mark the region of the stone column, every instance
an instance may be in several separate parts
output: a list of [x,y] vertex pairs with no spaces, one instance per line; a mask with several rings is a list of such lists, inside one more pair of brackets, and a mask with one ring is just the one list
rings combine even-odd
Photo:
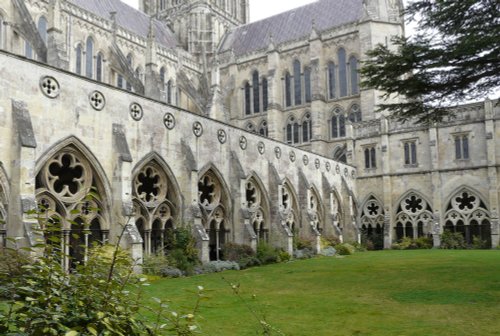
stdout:
[[485,124],[486,146],[487,154],[488,174],[489,196],[491,224],[491,234],[492,248],[496,248],[499,243],[498,210],[499,208],[498,185],[497,162],[496,154],[497,150],[497,142],[495,122],[494,104],[491,100],[487,99],[484,104],[485,106]]
[[61,17],[61,1],[65,0],[50,0],[48,18],[47,41],[47,63],[55,67],[66,70],[69,70],[69,60],[67,50],[68,46],[66,44]]

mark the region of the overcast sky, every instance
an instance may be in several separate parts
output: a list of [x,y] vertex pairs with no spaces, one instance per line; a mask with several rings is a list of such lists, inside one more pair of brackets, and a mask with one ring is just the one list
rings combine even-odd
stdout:
[[[267,17],[277,14],[296,7],[310,3],[316,0],[250,0],[250,16],[251,21],[256,21],[261,19]],[[139,0],[121,0],[124,2],[138,9],[138,4]]]

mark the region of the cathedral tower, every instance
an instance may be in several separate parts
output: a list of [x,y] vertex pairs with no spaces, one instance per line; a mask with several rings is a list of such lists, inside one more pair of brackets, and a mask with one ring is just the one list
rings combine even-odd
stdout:
[[244,24],[248,23],[249,19],[249,0],[140,0],[140,9],[146,13],[166,22],[175,33],[182,47],[192,54],[199,57],[204,53],[209,56],[213,55],[219,43],[227,29]]

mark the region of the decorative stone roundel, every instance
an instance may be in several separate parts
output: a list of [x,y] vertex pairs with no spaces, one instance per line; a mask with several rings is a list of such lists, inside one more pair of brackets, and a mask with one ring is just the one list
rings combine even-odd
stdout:
[[105,106],[106,103],[104,95],[101,92],[97,91],[93,91],[90,95],[89,97],[90,103],[93,108],[98,111],[102,110]]
[[336,173],[339,174],[340,174],[340,170],[341,172],[340,167],[338,164],[336,167]]
[[248,144],[247,140],[245,136],[241,136],[239,140],[239,144],[241,149],[246,151]]
[[265,152],[265,145],[262,141],[258,143],[258,150],[261,155],[263,155]]
[[306,167],[309,163],[309,159],[307,155],[304,155],[303,158],[303,162]]
[[290,160],[291,162],[295,162],[296,160],[296,155],[294,151],[291,151],[289,155]]
[[346,176],[347,177],[349,173],[348,168],[345,168],[344,171],[344,176]]
[[201,123],[197,121],[193,123],[193,132],[196,137],[201,137],[203,133],[203,127]]
[[227,139],[227,135],[225,130],[221,129],[219,129],[217,133],[217,136],[220,143],[222,144],[226,143]]
[[325,167],[328,173],[329,171],[330,173],[331,167],[331,166],[330,162],[326,162]]
[[316,159],[315,161],[315,165],[316,169],[320,169],[321,165],[321,163],[319,159]]
[[40,87],[41,89],[43,94],[48,97],[53,99],[59,96],[60,90],[60,86],[57,80],[54,78],[50,76],[45,76],[40,79]]
[[282,154],[281,148],[277,147],[276,146],[274,150],[276,158],[279,159],[281,158]]
[[134,119],[136,121],[140,121],[143,117],[143,110],[141,105],[137,103],[132,103],[130,106],[130,112],[132,119]]
[[356,172],[357,171],[353,170],[352,169],[351,176],[353,179],[356,178]]
[[134,193],[136,197],[149,207],[154,207],[161,203],[161,201],[167,196],[167,185],[165,176],[162,174],[160,169],[155,165],[149,164],[142,168],[140,172],[136,176],[133,182]]
[[176,121],[175,118],[172,113],[167,113],[164,115],[163,122],[164,124],[167,129],[170,130],[174,129],[176,125]]

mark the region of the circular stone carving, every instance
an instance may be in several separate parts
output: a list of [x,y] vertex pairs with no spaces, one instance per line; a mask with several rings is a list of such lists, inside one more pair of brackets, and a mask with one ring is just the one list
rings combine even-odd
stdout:
[[274,150],[276,158],[279,159],[281,158],[282,154],[281,148],[277,147],[276,146]]
[[328,162],[326,162],[325,167],[328,173],[329,171],[330,173],[331,168],[331,164]]
[[303,158],[303,162],[306,167],[309,163],[309,159],[307,155],[304,155]]
[[241,149],[246,151],[248,144],[247,140],[245,136],[241,136],[239,140],[239,144]]
[[53,99],[59,96],[60,90],[60,86],[57,80],[53,77],[49,76],[45,76],[40,79],[40,87],[41,89],[43,94],[48,97]]
[[201,137],[203,133],[203,127],[201,123],[197,121],[193,123],[193,132],[196,137]]
[[356,172],[357,171],[353,170],[352,169],[351,176],[353,179],[356,178]]
[[169,130],[170,130],[174,129],[176,125],[176,121],[175,118],[172,113],[166,113],[164,116],[163,120],[165,127]]
[[344,171],[344,176],[346,176],[347,177],[349,173],[348,168],[345,168]]
[[143,110],[141,105],[137,103],[132,103],[130,106],[130,114],[133,120],[134,119],[136,121],[140,121],[143,117]]
[[101,92],[97,91],[93,91],[89,97],[90,103],[93,108],[98,111],[102,110],[105,106],[106,103],[104,95]]
[[340,166],[338,165],[337,164],[336,169],[337,174],[341,173],[340,172]]
[[315,160],[315,165],[316,169],[320,169],[321,165],[320,160],[318,159]]
[[291,151],[289,155],[290,160],[291,162],[295,162],[296,158],[296,155],[294,151]]
[[227,135],[225,130],[221,129],[219,129],[217,133],[217,136],[220,143],[222,144],[226,143],[227,139]]
[[258,143],[258,150],[261,155],[263,155],[265,152],[265,145],[262,141]]

